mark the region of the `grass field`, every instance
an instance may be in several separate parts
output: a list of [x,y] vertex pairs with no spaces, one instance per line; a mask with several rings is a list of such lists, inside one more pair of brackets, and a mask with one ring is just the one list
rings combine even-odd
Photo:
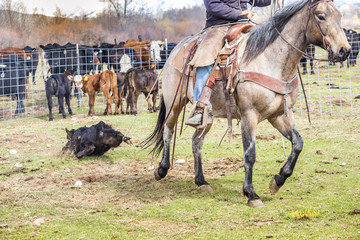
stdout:
[[[268,188],[270,180],[280,169],[284,163],[281,135],[267,122],[260,123],[257,138],[257,160],[254,170],[254,187],[267,207],[253,210],[246,205],[247,199],[241,195],[244,175],[240,127],[235,127],[235,138],[233,143],[224,142],[217,148],[221,138],[226,129],[226,120],[217,119],[206,139],[203,150],[204,168],[205,177],[214,189],[213,193],[201,193],[194,183],[193,161],[190,138],[193,132],[193,128],[187,128],[177,140],[175,158],[187,160],[184,164],[174,164],[167,177],[160,181],[155,181],[151,167],[151,155],[135,146],[151,132],[156,122],[157,114],[141,113],[134,123],[135,117],[126,115],[116,116],[102,116],[98,119],[85,117],[84,111],[77,111],[73,118],[64,119],[56,114],[53,122],[48,122],[46,117],[0,122],[0,239],[360,239],[360,213],[355,209],[360,209],[360,159],[359,146],[360,138],[359,117],[312,117],[313,124],[309,125],[305,114],[297,115],[297,128],[304,139],[304,148],[293,174],[275,196],[270,195]],[[95,124],[101,119],[132,138],[134,145],[122,145],[100,157],[86,157],[81,160],[62,154],[60,149],[67,143],[65,130]],[[288,155],[291,147],[286,140],[285,146]],[[83,185],[79,187],[74,186],[79,179]],[[17,150],[17,154],[10,154],[10,150]],[[98,108],[97,113],[101,112],[102,108]]]

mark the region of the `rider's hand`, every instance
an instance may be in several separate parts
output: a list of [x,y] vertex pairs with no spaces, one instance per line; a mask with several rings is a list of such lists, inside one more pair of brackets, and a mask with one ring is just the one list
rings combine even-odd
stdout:
[[250,10],[245,10],[239,15],[242,16],[247,16],[250,21],[254,15],[254,12]]

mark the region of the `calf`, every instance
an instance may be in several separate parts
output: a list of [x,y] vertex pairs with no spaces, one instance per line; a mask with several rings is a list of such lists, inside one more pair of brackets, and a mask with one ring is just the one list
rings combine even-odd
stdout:
[[[129,69],[125,76],[125,88],[127,89],[128,93],[126,98],[127,102],[126,113],[137,114],[137,101],[140,94],[142,93],[146,96],[148,104],[148,109],[151,113],[156,111],[156,102],[158,90],[157,74],[152,70]],[[153,104],[152,106],[148,97],[149,94],[153,94],[152,98]],[[130,111],[128,110],[130,106]]]
[[75,80],[74,79],[74,75],[73,72],[69,71],[61,74],[54,74],[49,77],[46,82],[45,85],[46,94],[48,103],[49,113],[49,121],[53,121],[52,106],[52,96],[54,96],[58,97],[59,109],[59,113],[62,113],[64,119],[65,117],[66,119],[66,114],[64,108],[64,101],[63,103],[64,96],[67,105],[69,114],[73,114],[70,106],[71,86],[71,81]]
[[88,115],[93,116],[94,114],[95,94],[101,90],[104,94],[107,104],[106,111],[105,109],[104,115],[112,115],[111,104],[111,98],[110,91],[113,93],[113,97],[115,105],[115,115],[119,114],[118,103],[119,100],[117,84],[117,75],[113,72],[109,70],[105,71],[94,75],[85,75],[81,76],[79,75],[75,77],[75,81],[77,89],[82,89],[83,92],[88,94],[89,98],[89,110]]
[[118,107],[121,112],[121,114],[123,114],[125,113],[125,109],[123,103],[123,102],[125,99],[126,94],[125,81],[125,76],[126,74],[122,72],[118,72],[117,74],[116,72],[117,78],[117,83],[119,100]]
[[84,156],[91,156],[93,155],[98,156],[102,155],[106,152],[112,148],[117,147],[121,144],[121,142],[131,143],[130,138],[125,136],[120,132],[115,130],[110,126],[101,121],[99,123],[90,127],[82,127],[75,130],[75,129],[70,130],[66,129],[68,142],[62,149],[64,151],[69,151],[74,153],[77,158],[81,158]]

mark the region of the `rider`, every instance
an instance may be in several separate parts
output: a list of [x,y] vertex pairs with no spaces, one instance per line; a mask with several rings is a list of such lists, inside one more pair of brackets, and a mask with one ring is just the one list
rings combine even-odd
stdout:
[[[199,46],[194,58],[190,61],[190,65],[197,68],[196,73],[196,80],[193,97],[193,103],[196,103],[196,109],[193,114],[193,115],[188,118],[185,124],[196,127],[202,124],[203,113],[206,106],[211,106],[210,102],[211,88],[204,88],[206,82],[214,66],[214,62],[217,56],[218,52],[223,46],[225,36],[229,26],[216,26],[225,24],[234,23],[241,20],[251,20],[254,14],[251,10],[247,9],[247,5],[249,4],[260,7],[271,5],[271,0],[203,0],[206,8],[206,22],[205,29],[212,27],[206,34]],[[207,63],[202,59],[206,59]],[[211,108],[209,116],[211,114]]]

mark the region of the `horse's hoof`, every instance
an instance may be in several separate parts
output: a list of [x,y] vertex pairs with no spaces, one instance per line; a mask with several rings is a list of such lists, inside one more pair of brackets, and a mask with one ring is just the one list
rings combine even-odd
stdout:
[[248,202],[248,206],[254,208],[261,208],[265,207],[265,206],[261,200],[259,199],[255,199],[257,200],[252,200]]
[[158,170],[157,168],[154,172],[154,176],[157,181],[161,180],[163,178],[159,175]]
[[277,193],[279,191],[280,187],[276,184],[275,177],[273,177],[270,182],[269,189],[271,194],[273,195]]
[[213,190],[210,185],[206,184],[207,185],[203,185],[199,186],[200,191],[203,192],[213,192]]

